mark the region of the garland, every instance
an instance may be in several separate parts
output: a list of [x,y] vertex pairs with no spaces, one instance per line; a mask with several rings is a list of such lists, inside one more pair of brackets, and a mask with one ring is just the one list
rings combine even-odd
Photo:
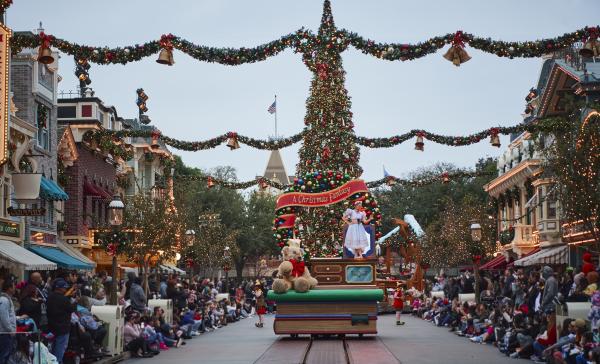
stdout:
[[[393,43],[381,43],[366,39],[353,32],[341,29],[334,32],[335,40],[329,38],[328,34],[316,35],[303,28],[273,41],[251,48],[220,48],[197,45],[185,39],[171,34],[163,35],[161,39],[169,38],[169,46],[182,52],[199,61],[229,65],[238,65],[263,61],[278,54],[288,48],[293,48],[303,54],[303,59],[309,68],[314,68],[311,55],[322,44],[329,44],[338,52],[344,51],[349,44],[366,54],[390,61],[404,61],[417,59],[433,53],[448,44],[455,45],[458,34],[462,45],[467,44],[471,47],[501,57],[513,58],[517,57],[526,58],[537,57],[569,47],[576,43],[597,37],[600,32],[599,25],[580,29],[557,37],[533,41],[513,42],[494,40],[459,31],[441,36],[437,36],[415,44]],[[113,48],[82,45],[48,35],[43,40],[40,35],[16,34],[11,38],[11,48],[16,52],[23,48],[37,48],[44,40],[64,53],[99,64],[125,64],[143,59],[159,52],[163,47],[159,39],[140,44]],[[2,0],[0,4],[0,12],[10,5],[11,0]]]
[[[291,192],[300,192],[315,193],[324,192],[338,187],[352,179],[350,175],[334,171],[329,171],[322,173],[316,172],[307,174],[302,177],[296,177],[292,184],[282,184],[265,177],[259,177],[255,179],[242,182],[229,181],[217,178],[209,175],[195,176],[174,176],[177,181],[202,181],[206,182],[209,188],[220,186],[231,189],[245,189],[257,185],[263,189],[269,186],[284,191],[284,193]],[[374,188],[382,186],[384,184],[391,186],[396,184],[404,186],[422,187],[436,183],[448,183],[454,180],[465,178],[472,178],[488,176],[494,176],[495,172],[476,172],[461,171],[452,173],[445,172],[438,176],[425,179],[403,179],[392,176],[387,176],[381,179],[365,183],[370,188]]]
[[[404,134],[383,138],[355,137],[355,142],[362,146],[372,148],[390,148],[405,142],[415,137],[419,137],[449,146],[465,146],[480,142],[487,137],[492,137],[500,135],[508,135],[512,133],[521,133],[525,131],[532,133],[547,132],[554,132],[567,129],[570,125],[560,118],[548,118],[539,120],[535,123],[521,123],[517,125],[508,127],[495,127],[481,131],[477,133],[465,136],[447,136],[433,133],[423,130],[412,130]],[[231,146],[238,142],[262,150],[276,150],[287,147],[301,141],[307,131],[303,131],[287,138],[272,140],[265,140],[257,139],[231,132],[203,141],[183,141],[160,134],[158,137],[167,145],[179,150],[194,151],[213,149],[226,142],[233,150],[238,148]],[[94,138],[104,139],[109,138],[141,137],[148,138],[153,136],[153,130],[123,130],[119,131],[107,130],[92,131]]]
[[[309,32],[301,29],[296,32],[281,37],[281,38],[253,48],[220,48],[197,45],[180,37],[171,34],[163,35],[160,40],[155,40],[140,44],[113,48],[82,45],[49,35],[45,35],[49,46],[53,46],[62,52],[73,56],[79,59],[85,59],[89,62],[106,65],[111,64],[125,64],[143,59],[159,52],[164,47],[164,38],[169,40],[169,46],[182,52],[199,61],[229,65],[238,65],[263,61],[293,46],[300,47],[302,39],[313,37]],[[15,34],[11,39],[11,46],[14,53],[23,48],[38,48],[43,40],[41,36],[36,34]]]
[[477,143],[488,137],[493,137],[501,134],[506,135],[514,133],[521,133],[525,131],[532,133],[538,132],[552,132],[564,130],[570,125],[560,118],[548,118],[539,120],[535,123],[521,123],[517,125],[508,127],[495,127],[481,131],[477,133],[465,136],[447,136],[433,133],[423,130],[412,130],[407,133],[386,138],[377,138],[357,137],[356,141],[359,145],[371,148],[389,148],[400,144],[414,137],[421,137],[439,144],[443,144],[449,146],[464,146]]

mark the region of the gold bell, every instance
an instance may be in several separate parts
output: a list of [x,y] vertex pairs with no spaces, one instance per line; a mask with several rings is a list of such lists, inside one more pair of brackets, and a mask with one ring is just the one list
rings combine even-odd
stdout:
[[450,178],[448,172],[444,172],[442,175],[442,181],[444,184],[448,184],[450,182]]
[[424,150],[424,138],[422,135],[418,135],[416,139],[415,146],[415,150],[422,151]]
[[500,139],[498,134],[494,134],[490,136],[490,142],[492,146],[500,148],[499,147],[501,146]]
[[160,146],[158,142],[159,138],[160,138],[161,134],[158,130],[154,130],[151,135],[152,140],[151,145],[150,145],[152,149],[158,149]]
[[240,145],[238,141],[236,136],[232,136],[228,138],[227,143],[226,145],[232,150],[239,149],[240,147]]
[[262,179],[259,183],[259,186],[261,190],[264,190],[268,188],[269,186],[267,182],[263,180]]
[[43,64],[50,64],[54,63],[55,60],[49,47],[40,47],[38,53],[38,62],[42,63]]
[[583,57],[586,58],[590,58],[595,57],[599,55],[599,47],[597,42],[594,38],[593,40],[589,40],[585,42],[584,46],[579,50],[579,54]]
[[165,64],[171,66],[174,64],[173,52],[171,50],[163,48],[160,52],[159,55],[158,59],[155,61],[160,64]]
[[456,67],[460,66],[460,64],[464,63],[470,60],[471,58],[468,54],[464,49],[464,48],[456,46],[451,46],[450,48],[443,57],[448,60],[452,62]]

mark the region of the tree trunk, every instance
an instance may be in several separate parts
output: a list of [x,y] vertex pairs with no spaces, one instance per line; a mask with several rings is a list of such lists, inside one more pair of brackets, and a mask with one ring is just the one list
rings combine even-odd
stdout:
[[236,260],[234,263],[236,268],[236,279],[238,286],[242,280],[243,276],[244,261],[241,258],[240,260]]

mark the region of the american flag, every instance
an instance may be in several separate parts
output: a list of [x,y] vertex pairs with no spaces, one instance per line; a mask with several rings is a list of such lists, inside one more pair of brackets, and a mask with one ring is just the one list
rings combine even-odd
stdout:
[[276,99],[268,109],[268,111],[270,114],[274,114],[276,111]]

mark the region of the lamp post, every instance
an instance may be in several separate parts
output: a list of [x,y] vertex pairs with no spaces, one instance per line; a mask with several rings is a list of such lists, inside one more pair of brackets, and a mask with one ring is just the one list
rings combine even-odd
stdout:
[[[476,254],[473,258],[474,267],[475,285],[475,297],[476,303],[480,303],[479,272],[479,267],[481,256]],[[481,241],[482,237],[482,230],[481,226],[477,221],[473,221],[470,226],[471,234],[471,238],[473,243],[477,244]]]
[[[108,207],[109,213],[109,221],[115,236],[123,221],[123,211],[125,206],[119,195],[115,195],[110,203]],[[116,306],[117,302],[117,259],[118,249],[115,249],[112,259],[112,277],[111,288],[110,303]]]
[[[187,245],[188,249],[194,245],[196,232],[192,229],[188,229],[185,233]],[[189,271],[190,277],[193,276],[193,268],[189,263],[188,265],[186,260],[186,267],[187,267]]]
[[225,246],[223,254],[224,260],[224,264],[223,268],[225,272],[225,293],[229,293],[229,286],[228,275],[230,268],[230,256],[231,258],[230,252],[230,248],[227,246]]

